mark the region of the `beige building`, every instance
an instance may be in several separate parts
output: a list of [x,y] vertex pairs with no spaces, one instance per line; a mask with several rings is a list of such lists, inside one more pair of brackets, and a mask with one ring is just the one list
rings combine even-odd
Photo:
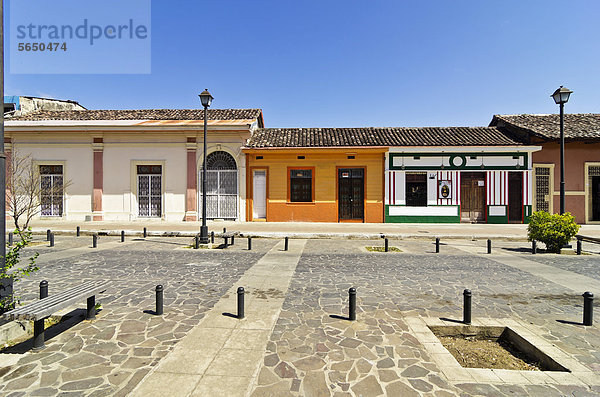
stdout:
[[[69,185],[61,195],[41,196],[41,218],[57,218],[74,221],[93,220],[128,221],[142,218],[173,221],[198,220],[201,196],[200,192],[203,151],[203,110],[152,110],[95,110],[37,111],[8,119],[5,124],[6,147],[7,155],[30,156],[39,169],[42,186],[54,186]],[[264,127],[261,109],[208,109],[207,166],[207,215],[209,219],[223,219],[246,220],[246,160],[241,148],[253,130]]]

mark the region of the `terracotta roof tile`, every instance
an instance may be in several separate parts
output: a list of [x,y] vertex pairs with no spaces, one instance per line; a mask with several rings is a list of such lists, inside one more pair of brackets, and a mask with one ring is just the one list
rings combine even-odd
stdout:
[[509,138],[494,127],[422,127],[418,128],[398,127],[386,127],[380,128],[369,127],[365,128],[266,128],[255,131],[247,142],[246,147],[251,148],[317,147],[372,146],[489,146],[520,145],[520,143]]
[[[527,135],[535,137],[544,140],[556,140],[560,138],[560,119],[558,114],[522,114],[520,115],[495,115],[490,125],[495,126],[519,136],[527,138]],[[572,140],[600,140],[600,114],[564,114],[564,127],[565,139]]]
[[[37,111],[24,115],[10,118],[11,121],[33,121],[56,120],[80,120],[84,121],[93,120],[203,120],[203,109],[142,109],[138,110],[80,110],[58,111]],[[208,109],[208,120],[224,120],[255,119],[260,117],[261,113],[261,109]]]

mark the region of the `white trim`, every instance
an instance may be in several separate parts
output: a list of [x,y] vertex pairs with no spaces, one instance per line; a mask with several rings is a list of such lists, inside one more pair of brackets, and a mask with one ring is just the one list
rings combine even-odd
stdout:
[[472,153],[477,152],[485,153],[488,152],[533,152],[541,150],[542,146],[519,146],[514,146],[438,146],[424,147],[420,146],[402,147],[389,147],[389,153],[429,153],[452,154],[464,152]]

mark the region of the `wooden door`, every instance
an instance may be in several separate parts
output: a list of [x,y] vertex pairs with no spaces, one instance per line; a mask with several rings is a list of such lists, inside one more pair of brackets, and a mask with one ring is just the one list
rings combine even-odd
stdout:
[[522,172],[509,172],[508,185],[508,222],[521,223],[523,220],[523,176]]
[[338,202],[339,220],[364,220],[364,170],[362,169],[338,169]]
[[485,221],[486,198],[485,175],[484,173],[467,173],[463,172],[461,175],[461,222],[470,222],[472,223]]
[[590,220],[595,221],[600,221],[600,176],[594,176],[590,178],[593,185],[591,189],[592,194],[591,198],[592,204],[592,212]]

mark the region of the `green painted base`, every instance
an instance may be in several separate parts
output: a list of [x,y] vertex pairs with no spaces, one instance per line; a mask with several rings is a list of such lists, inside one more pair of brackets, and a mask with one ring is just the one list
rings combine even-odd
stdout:
[[460,223],[460,218],[457,216],[389,216],[385,215],[385,223]]
[[490,224],[504,224],[508,223],[508,217],[506,216],[490,216],[488,215],[487,219],[487,223]]

